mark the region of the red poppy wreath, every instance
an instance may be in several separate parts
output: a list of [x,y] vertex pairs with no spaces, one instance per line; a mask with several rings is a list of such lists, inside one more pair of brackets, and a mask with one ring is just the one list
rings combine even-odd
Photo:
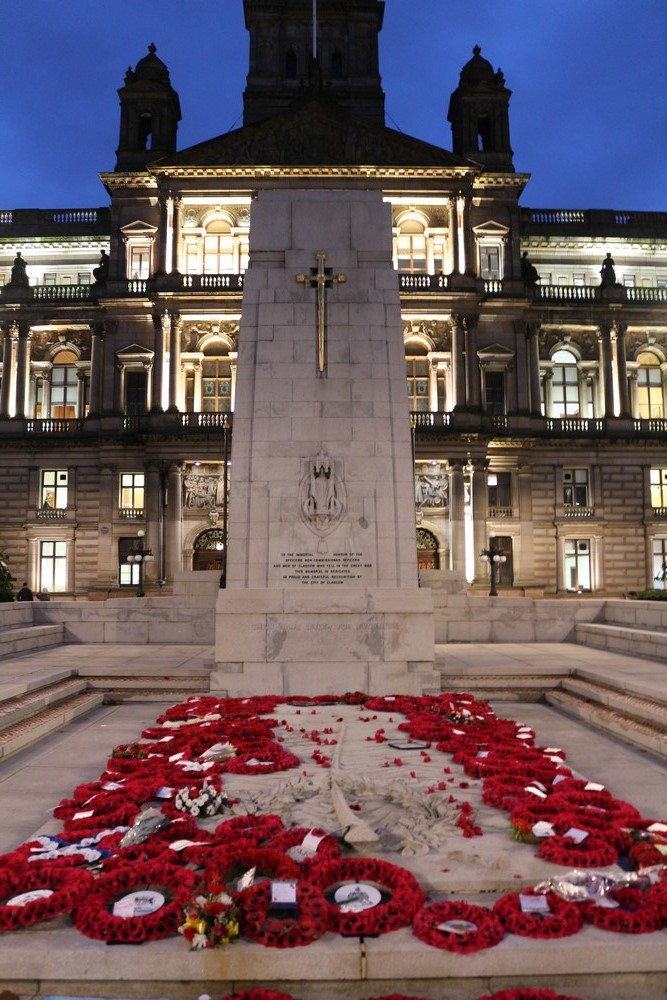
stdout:
[[88,872],[68,866],[54,865],[49,862],[36,862],[3,869],[0,873],[0,931],[11,931],[53,918],[69,912],[90,889],[93,879]]
[[[515,935],[544,939],[559,938],[577,933],[583,925],[583,919],[579,908],[576,903],[566,900],[554,893],[548,893],[543,897],[548,909],[531,912],[523,912],[521,904],[521,895],[517,893],[510,893],[498,899],[492,909],[500,918],[507,931]],[[532,893],[525,893],[527,897]]]
[[272,882],[266,881],[249,888],[239,896],[241,933],[253,940],[268,947],[294,947],[308,945],[322,936],[328,928],[328,911],[326,901],[320,889],[308,882],[296,882],[296,910],[272,910]]
[[459,901],[435,903],[422,908],[416,915],[413,922],[413,934],[424,943],[449,951],[467,954],[493,946],[499,943],[504,936],[504,928],[499,916],[491,910],[484,907]]

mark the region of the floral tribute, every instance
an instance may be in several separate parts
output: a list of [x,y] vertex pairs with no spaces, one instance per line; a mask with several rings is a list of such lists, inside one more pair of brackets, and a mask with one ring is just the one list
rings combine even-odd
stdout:
[[484,907],[459,901],[447,901],[426,906],[418,912],[413,922],[413,934],[422,942],[448,951],[469,954],[498,944],[504,936],[504,926],[499,916],[494,912]]
[[558,994],[549,989],[538,989],[527,987],[520,987],[503,990],[478,998],[478,1000],[581,1000],[581,998],[568,995]]
[[253,988],[225,995],[221,1000],[295,1000],[295,998],[290,994],[270,989],[256,988]]
[[[68,913],[82,934],[108,942],[140,943],[180,933],[193,949],[220,947],[240,934],[267,947],[299,947],[319,939],[325,932],[370,937],[412,925],[415,937],[433,946],[464,954],[495,945],[506,932],[548,939],[576,933],[585,922],[618,933],[643,933],[667,926],[667,824],[642,817],[633,806],[573,774],[560,747],[539,747],[533,729],[495,715],[489,705],[468,694],[372,697],[353,691],[345,696],[220,698],[198,695],[168,709],[133,742],[115,746],[99,779],[79,785],[53,812],[63,827],[57,834],[33,839],[0,859],[0,930],[12,930]],[[463,790],[474,780],[481,782],[483,802],[508,814],[508,831],[551,863],[578,869],[604,868],[625,854],[637,869],[637,883],[617,884],[608,898],[617,906],[603,906],[594,898],[564,898],[548,887],[506,894],[490,909],[456,901],[427,903],[419,883],[408,870],[380,859],[341,855],[340,842],[325,830],[286,826],[279,815],[225,816],[212,832],[206,820],[235,803],[224,793],[228,774],[252,776],[333,764],[322,749],[336,743],[333,729],[309,727],[304,718],[341,703],[359,707],[360,721],[374,723],[376,745],[388,744],[387,725],[397,726],[417,762],[438,762],[438,753],[461,766],[469,780],[459,782],[447,765],[427,790],[429,795],[444,794],[454,806],[462,837],[483,836],[470,803],[450,795],[454,781]],[[302,759],[285,746],[293,727],[275,717],[277,708],[287,702],[304,722],[300,733],[312,745]],[[495,993],[494,1000],[554,1000],[557,994],[526,988]],[[235,1000],[291,1000],[288,994],[256,989],[234,994]],[[273,895],[281,879],[293,885],[293,900]],[[409,758],[390,755],[384,766],[399,767]],[[545,901],[526,906],[522,899],[535,893]],[[390,1000],[410,1000],[394,993]]]

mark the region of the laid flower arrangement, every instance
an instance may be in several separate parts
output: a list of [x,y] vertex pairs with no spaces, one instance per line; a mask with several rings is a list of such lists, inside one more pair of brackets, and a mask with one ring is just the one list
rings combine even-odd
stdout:
[[226,891],[206,891],[198,893],[184,907],[184,922],[178,927],[178,931],[190,945],[191,950],[219,947],[227,944],[239,936],[238,909],[231,896]]
[[229,800],[223,791],[206,779],[200,787],[189,785],[178,790],[175,795],[173,801],[174,808],[179,811],[187,813],[195,817],[200,816],[209,817],[222,813],[229,804]]

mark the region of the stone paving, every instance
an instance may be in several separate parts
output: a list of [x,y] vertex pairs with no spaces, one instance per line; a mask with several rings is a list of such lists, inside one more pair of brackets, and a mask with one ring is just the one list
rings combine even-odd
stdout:
[[[486,992],[516,984],[550,987],[590,1000],[657,1000],[664,997],[667,984],[667,931],[629,938],[587,928],[573,938],[547,943],[509,936],[495,948],[465,957],[418,945],[408,928],[364,943],[328,934],[310,947],[279,952],[242,941],[221,953],[190,953],[180,938],[141,946],[109,948],[55,922],[53,926],[5,935],[0,940],[0,988],[12,988],[24,1000],[38,1000],[49,995],[193,1000],[206,991],[214,998],[251,984],[271,983],[301,1000],[349,1000],[398,992],[439,1000],[474,1000]],[[79,783],[98,778],[113,745],[134,740],[163,708],[154,702],[103,706],[0,765],[0,852],[9,851],[36,833],[59,828],[50,814],[53,807]],[[608,786],[613,795],[630,800],[646,816],[667,818],[667,767],[650,756],[597,732],[545,705],[508,700],[492,702],[497,714],[518,719],[537,730],[538,743],[563,746],[573,769]],[[447,676],[477,676],[491,672],[511,674],[578,671],[624,679],[628,689],[667,698],[667,665],[571,645],[549,644],[474,645],[438,646],[445,690]],[[199,674],[210,659],[210,647],[67,646],[0,662],[0,692],[6,695],[49,674],[60,677],[65,669],[166,676],[177,672]],[[537,873],[529,846],[513,844],[499,820],[496,829],[488,816],[485,837],[449,852],[447,884],[456,897],[489,903],[489,873],[496,865],[496,888],[504,892],[508,877]],[[421,858],[413,869],[427,879],[428,867]],[[618,993],[609,986],[609,975],[614,975]],[[523,861],[531,871],[513,870]],[[357,755],[354,770],[364,768]]]

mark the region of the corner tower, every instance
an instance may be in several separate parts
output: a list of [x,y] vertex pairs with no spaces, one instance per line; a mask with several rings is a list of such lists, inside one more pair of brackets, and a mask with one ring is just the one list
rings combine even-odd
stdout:
[[164,155],[175,152],[178,123],[181,118],[180,102],[177,92],[172,88],[167,67],[157,56],[155,44],[151,44],[147,55],[138,62],[135,69],[128,68],[123,87],[118,90],[121,110],[119,145],[117,151],[116,172],[129,172],[143,169],[150,162]]
[[500,69],[496,72],[489,61],[483,58],[479,46],[474,46],[472,59],[462,68],[458,87],[451,96],[447,118],[452,127],[452,146],[453,152],[481,163],[486,169],[496,172],[514,172],[513,153],[510,145],[509,126],[509,102],[512,92],[506,88],[504,76]]
[[285,110],[303,90],[312,74],[313,55],[315,51],[325,90],[346,109],[377,124],[384,125],[384,98],[379,71],[378,36],[382,27],[384,11],[384,0],[291,0],[244,0],[245,22],[250,35],[250,61],[244,100],[244,126]]

